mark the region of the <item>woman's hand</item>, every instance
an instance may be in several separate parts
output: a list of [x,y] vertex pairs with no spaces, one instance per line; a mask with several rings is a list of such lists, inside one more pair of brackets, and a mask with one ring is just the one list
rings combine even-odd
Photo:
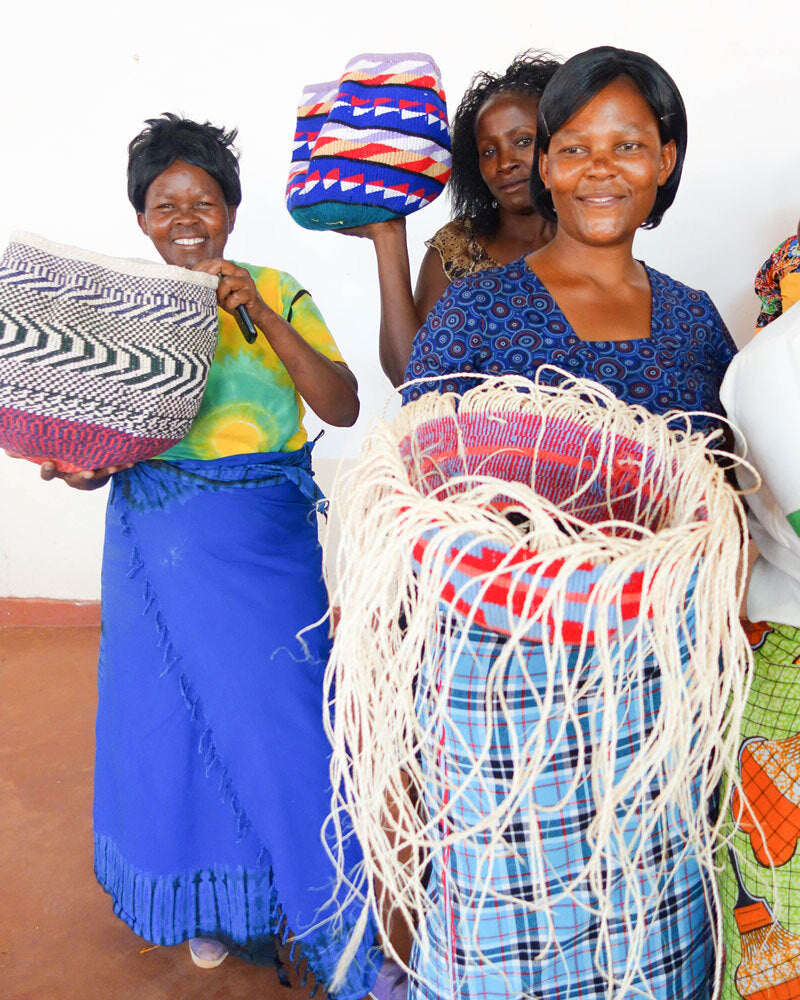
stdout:
[[338,229],[334,231],[345,235],[369,239],[376,243],[385,238],[391,239],[393,235],[402,233],[402,238],[405,239],[406,222],[404,217],[374,223],[369,223],[354,227]]
[[[44,461],[40,467],[40,477],[47,482],[57,478],[61,479],[73,488],[81,490],[92,490],[102,487],[114,473],[130,468],[136,463],[121,464],[92,470],[80,470],[69,473],[57,470],[53,461]],[[27,459],[27,456],[9,449],[3,449],[10,458]]]
[[123,464],[105,467],[93,470],[81,470],[71,473],[59,471],[52,462],[44,462],[40,468],[40,475],[43,480],[48,481],[55,479],[61,479],[72,488],[85,491],[94,490],[104,486],[112,475],[125,469],[131,468],[134,463]]
[[239,306],[244,306],[255,323],[261,327],[258,317],[265,311],[272,312],[258,293],[254,280],[248,270],[224,259],[218,258],[211,258],[195,265],[192,269],[221,277],[216,294],[219,306],[232,315]]
[[356,379],[345,364],[328,359],[313,348],[290,324],[263,301],[249,272],[225,259],[214,258],[199,263],[192,269],[220,276],[217,297],[221,308],[230,313],[240,306],[245,306],[253,323],[262,333],[286,369],[298,392],[319,418],[334,426],[351,426],[356,420],[359,410]]

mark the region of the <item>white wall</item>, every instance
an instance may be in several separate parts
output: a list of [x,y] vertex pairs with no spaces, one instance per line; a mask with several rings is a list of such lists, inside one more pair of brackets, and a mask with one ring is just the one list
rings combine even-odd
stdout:
[[[709,291],[740,344],[750,336],[757,310],[751,284],[756,269],[778,242],[795,229],[799,213],[800,122],[794,112],[800,11],[788,5],[767,26],[755,3],[678,1],[662,4],[618,0],[569,2],[443,3],[415,0],[394,4],[297,0],[292,3],[142,0],[123,6],[102,0],[7,5],[0,40],[3,151],[0,157],[0,243],[12,228],[25,228],[54,239],[117,255],[154,256],[138,229],[125,195],[126,144],[146,119],[169,109],[239,129],[244,200],[229,248],[230,256],[289,270],[312,291],[361,385],[362,415],[354,430],[329,430],[317,451],[324,485],[338,457],[355,454],[366,423],[381,409],[389,388],[377,364],[377,292],[371,247],[363,241],[301,230],[289,218],[282,201],[296,106],[303,84],[336,78],[350,56],[362,51],[428,51],[439,62],[452,111],[476,69],[502,70],[516,53],[532,45],[566,56],[600,43],[643,50],[663,63],[681,88],[689,113],[689,153],[677,202],[658,231],[641,234],[637,253],[653,265],[690,284]],[[91,599],[98,595],[104,491],[90,496],[39,481],[36,466],[0,455],[0,595]],[[420,261],[423,240],[448,218],[443,197],[408,223],[413,267]]]

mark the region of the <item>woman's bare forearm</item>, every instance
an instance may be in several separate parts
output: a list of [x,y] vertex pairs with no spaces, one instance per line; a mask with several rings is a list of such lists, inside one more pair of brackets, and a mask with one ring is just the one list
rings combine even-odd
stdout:
[[370,239],[373,243],[377,258],[380,298],[379,359],[384,372],[394,386],[402,385],[416,335],[434,304],[449,284],[440,259],[436,251],[428,250],[421,267],[415,290],[412,290],[405,219],[400,218],[389,221],[369,224],[342,231],[347,235]]
[[257,327],[261,329],[286,369],[300,395],[319,418],[334,426],[351,426],[357,418],[359,410],[356,378],[346,365],[327,358],[310,345],[289,323],[265,304],[252,318]]
[[414,339],[424,319],[418,313],[412,290],[405,221],[398,220],[393,222],[377,224],[372,228],[371,237],[376,250],[381,306],[379,341],[379,356],[383,370],[393,385],[397,386],[403,382]]

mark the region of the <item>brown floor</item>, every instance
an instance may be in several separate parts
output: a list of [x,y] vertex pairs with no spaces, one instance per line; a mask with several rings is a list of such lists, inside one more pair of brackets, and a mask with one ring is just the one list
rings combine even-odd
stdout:
[[98,629],[84,628],[0,628],[0,989],[1,1000],[240,1000],[298,1000],[308,992],[280,987],[273,969],[253,967],[230,957],[217,970],[205,971],[192,966],[186,946],[151,949],[113,914],[110,901],[93,876],[91,814]]

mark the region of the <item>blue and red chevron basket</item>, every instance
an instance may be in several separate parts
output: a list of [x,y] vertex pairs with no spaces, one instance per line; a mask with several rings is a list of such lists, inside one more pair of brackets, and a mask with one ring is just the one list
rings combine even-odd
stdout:
[[215,277],[177,267],[139,260],[110,257],[49,241],[34,234],[15,232],[0,261],[0,449],[37,462],[53,461],[58,469],[66,472],[131,463],[156,456],[186,435],[199,407],[217,341],[218,321]]
[[346,228],[405,216],[428,204],[440,194],[450,176],[450,140],[445,96],[437,64],[424,53],[378,54],[365,53],[350,60],[339,84],[321,84],[306,88],[299,107],[293,158],[286,193],[287,208],[297,223],[306,228],[320,230]]

